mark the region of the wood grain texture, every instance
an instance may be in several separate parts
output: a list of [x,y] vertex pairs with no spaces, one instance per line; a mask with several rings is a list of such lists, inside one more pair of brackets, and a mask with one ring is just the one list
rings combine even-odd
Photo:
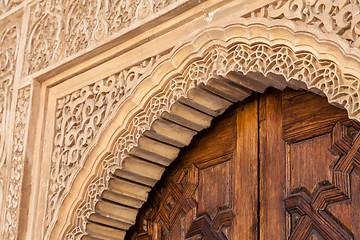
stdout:
[[318,182],[328,180],[332,177],[330,169],[331,164],[338,158],[329,152],[329,148],[331,145],[331,136],[329,133],[309,139],[306,139],[302,141],[289,145],[289,153],[290,175],[292,176],[290,180],[290,190],[293,191],[300,186],[304,186],[311,191],[314,189]]
[[[323,240],[360,239],[360,155],[359,148],[360,142],[359,125],[347,119],[346,112],[329,104],[320,97],[304,91],[286,90],[282,92],[269,88],[264,94],[259,95],[255,94],[244,101],[235,105],[214,121],[211,127],[194,138],[190,146],[183,149],[178,158],[166,171],[160,183],[156,185],[148,201],[140,211],[136,225],[128,232],[127,239],[223,239],[236,239]],[[318,116],[316,112],[321,112],[325,117]]]
[[284,140],[291,142],[299,141],[317,136],[329,132],[331,132],[332,128],[337,121],[341,121],[348,126],[353,124],[354,122],[348,119],[347,112],[343,110],[333,106],[328,103],[326,98],[317,95],[306,91],[295,91],[287,89],[282,95],[283,121],[283,126]]
[[[203,132],[196,136],[191,144],[188,148],[184,148],[177,160],[168,167],[161,180],[154,188],[147,203],[141,209],[137,220],[137,224],[130,229],[127,234],[126,239],[185,239],[188,232],[188,238],[201,236],[208,237],[207,233],[212,232],[216,235],[211,235],[225,238],[229,237],[228,229],[231,224],[234,215],[231,209],[231,205],[233,201],[231,197],[232,189],[233,163],[236,140],[236,110],[232,109],[214,121],[213,125],[205,132]],[[222,217],[222,209],[228,209],[231,213],[226,214]],[[192,183],[189,191],[189,176],[192,176]],[[214,224],[216,229],[211,231]],[[193,227],[190,232],[191,225]],[[188,174],[189,171],[193,173]]]
[[236,216],[231,228],[232,232],[232,236],[241,236],[245,239],[257,239],[257,234],[253,234],[259,231],[258,226],[258,151],[258,101],[257,96],[253,96],[243,104],[240,104],[237,110],[237,131],[235,160],[233,163],[233,179],[234,184],[233,189],[233,210]]
[[259,239],[284,239],[285,235],[285,214],[283,206],[284,192],[284,188],[286,179],[285,162],[285,143],[283,140],[281,129],[282,129],[282,115],[281,92],[269,89],[266,94],[260,96],[259,109],[259,164],[260,183],[259,187],[260,191],[259,198],[260,206],[259,210],[260,214],[260,223],[259,221],[260,232]]

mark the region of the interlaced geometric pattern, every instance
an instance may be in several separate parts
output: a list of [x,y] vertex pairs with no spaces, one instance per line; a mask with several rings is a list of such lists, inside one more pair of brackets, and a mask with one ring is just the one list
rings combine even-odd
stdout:
[[223,240],[227,240],[226,236],[222,233],[223,229],[230,226],[235,215],[229,207],[223,207],[225,208],[220,208],[215,217],[212,220],[207,213],[203,214],[198,217],[193,221],[189,230],[186,236],[186,240],[195,239],[200,239]]
[[350,183],[350,175],[354,168],[360,169],[360,155],[359,151],[360,143],[360,131],[354,136],[350,135],[347,127],[340,122],[336,122],[332,132],[332,149],[339,154],[340,158],[335,164],[332,170],[332,183],[326,181],[320,182],[312,194],[304,187],[298,189],[288,196],[285,201],[285,208],[291,214],[296,213],[300,215],[300,219],[293,230],[289,239],[306,239],[314,228],[325,240],[331,240],[354,239],[353,234],[346,227],[342,225],[340,221],[326,211],[328,204],[337,203],[350,199],[351,188]]
[[171,230],[177,222],[179,218],[187,214],[191,210],[197,207],[197,202],[192,197],[198,186],[198,169],[193,164],[192,166],[182,171],[177,172],[173,177],[164,179],[164,182],[165,190],[157,191],[155,194],[152,205],[157,207],[151,210],[151,212],[147,218],[147,233],[144,235],[139,234],[138,239],[148,239],[150,234],[157,231],[159,237],[161,236],[167,238],[170,234]]

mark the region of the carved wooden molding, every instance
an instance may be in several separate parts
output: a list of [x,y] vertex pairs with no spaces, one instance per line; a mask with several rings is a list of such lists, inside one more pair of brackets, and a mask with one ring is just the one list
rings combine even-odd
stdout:
[[206,213],[199,216],[195,219],[191,225],[189,230],[186,235],[186,240],[195,239],[206,239],[223,240],[227,240],[226,236],[222,232],[224,228],[229,227],[232,223],[232,221],[235,216],[231,209],[224,207],[219,209],[219,210],[213,219]]
[[326,240],[340,239],[345,240],[353,239],[354,237],[350,230],[346,229],[339,220],[327,213],[326,209],[329,204],[342,202],[350,199],[351,188],[350,183],[350,175],[355,167],[360,169],[360,155],[359,151],[360,145],[360,131],[354,136],[350,135],[346,126],[339,122],[334,127],[332,133],[332,149],[339,154],[340,158],[335,164],[332,170],[332,183],[327,181],[319,183],[312,195],[306,188],[300,188],[288,196],[285,202],[286,208],[290,213],[297,213],[301,216],[299,221],[292,232],[289,239],[306,239],[314,228],[319,234]]
[[[350,118],[359,119],[359,97],[358,93],[359,73],[350,72],[337,61],[330,59],[319,59],[318,54],[300,48],[278,43],[276,40],[254,39],[241,35],[251,32],[271,32],[271,29],[257,25],[232,25],[227,27],[206,30],[192,41],[176,48],[168,55],[160,59],[141,79],[156,77],[162,80],[162,84],[149,97],[129,121],[113,143],[108,144],[113,147],[101,158],[98,173],[88,184],[88,192],[74,213],[71,226],[67,226],[67,239],[78,239],[87,234],[94,237],[103,232],[105,228],[96,228],[93,223],[97,221],[103,225],[109,220],[116,221],[115,225],[107,225],[108,239],[112,239],[113,234],[121,235],[135,220],[136,210],[146,199],[147,193],[160,177],[163,169],[175,159],[181,147],[188,145],[192,137],[199,131],[210,126],[212,118],[219,115],[234,102],[240,101],[250,95],[251,91],[262,92],[270,86],[283,90],[287,86],[307,89],[327,96],[329,102],[347,108]],[[133,217],[129,219],[106,218],[100,209],[104,199],[110,199],[122,206],[127,206]],[[126,190],[122,191],[112,183],[112,174],[125,179],[121,184],[125,186],[130,183],[132,188],[138,188],[139,192],[126,193]],[[95,220],[91,216],[99,214],[103,217]],[[286,34],[293,34],[290,30]],[[87,230],[88,225],[91,229]]]
[[163,238],[168,239],[175,224],[179,224],[179,219],[186,215],[192,210],[197,211],[197,202],[193,197],[198,185],[199,180],[198,178],[199,170],[195,165],[191,165],[189,168],[179,171],[174,175],[166,179],[160,189],[154,193],[150,207],[146,212],[143,220],[141,228],[144,231],[139,234],[136,233],[128,238],[135,239],[152,239],[152,236],[158,236],[158,238]]

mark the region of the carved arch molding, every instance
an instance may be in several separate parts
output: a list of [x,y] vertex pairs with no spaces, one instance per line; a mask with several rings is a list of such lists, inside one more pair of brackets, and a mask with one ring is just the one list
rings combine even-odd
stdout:
[[[105,239],[123,239],[126,232],[135,222],[137,211],[147,199],[148,193],[160,178],[164,170],[177,156],[181,148],[189,144],[193,136],[210,125],[213,118],[221,114],[234,102],[242,101],[253,92],[264,92],[267,86],[282,90],[287,87],[295,89],[305,89],[327,97],[329,102],[347,110],[350,118],[360,120],[360,71],[360,64],[358,44],[358,29],[347,16],[354,14],[353,19],[359,15],[352,13],[354,5],[359,9],[358,3],[349,6],[348,1],[337,1],[337,5],[315,1],[311,3],[300,1],[282,1],[261,7],[236,19],[216,19],[217,12],[226,11],[226,7],[205,15],[209,24],[195,34],[191,34],[178,44],[164,53],[145,59],[140,59],[139,63],[57,99],[56,104],[56,125],[45,208],[44,239]],[[117,121],[122,123],[112,131],[110,140],[102,148],[98,156],[91,155],[91,149],[105,136],[107,126]],[[130,109],[130,115],[122,115],[124,109]],[[138,103],[132,103],[132,98],[140,99]]]

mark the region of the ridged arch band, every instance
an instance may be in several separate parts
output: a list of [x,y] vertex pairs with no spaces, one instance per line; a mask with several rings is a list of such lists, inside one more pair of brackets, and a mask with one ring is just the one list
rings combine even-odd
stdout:
[[[196,133],[210,126],[212,119],[221,114],[234,102],[242,101],[253,92],[263,92],[268,86],[282,90],[286,87],[297,89],[305,89],[327,97],[330,103],[345,108],[352,119],[360,120],[359,93],[360,61],[356,57],[344,54],[345,50],[331,39],[320,38],[312,33],[296,32],[285,26],[272,26],[256,23],[243,24],[238,23],[205,30],[185,43],[175,47],[170,53],[156,60],[152,67],[142,75],[140,82],[154,81],[158,84],[151,88],[147,85],[140,83],[136,90],[144,92],[141,104],[133,107],[132,114],[120,128],[115,131],[113,140],[109,142],[102,155],[85,161],[94,169],[87,177],[87,183],[82,183],[80,194],[72,198],[73,204],[64,211],[69,216],[55,224],[56,231],[51,233],[66,239],[79,239],[84,236],[93,239],[99,238],[108,239],[123,238],[128,228],[135,223],[137,211],[146,200],[148,192],[161,177],[162,172],[177,156],[182,147],[188,145]],[[77,183],[75,179],[73,189],[78,189]],[[116,209],[111,212],[106,212],[108,208]],[[114,121],[122,116],[116,116]],[[333,50],[330,55],[328,49]]]

